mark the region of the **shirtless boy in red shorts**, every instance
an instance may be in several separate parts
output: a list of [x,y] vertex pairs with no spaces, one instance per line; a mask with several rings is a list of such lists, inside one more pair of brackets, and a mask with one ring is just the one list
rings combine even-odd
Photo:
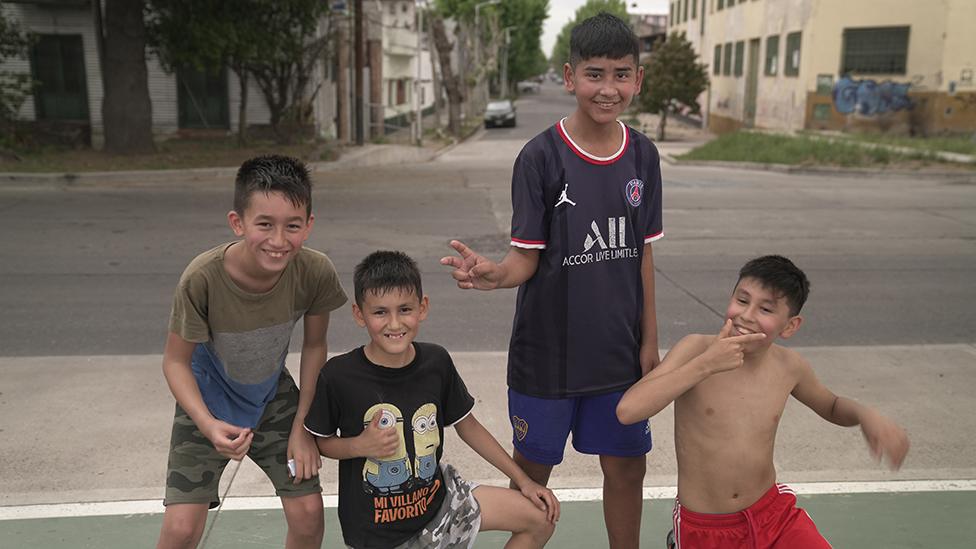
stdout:
[[764,256],[748,262],[742,269],[726,313],[726,322],[718,336],[690,334],[673,347],[661,364],[628,390],[618,404],[617,417],[624,425],[644,421],[674,401],[675,441],[678,464],[678,495],[674,512],[674,541],[677,548],[783,548],[798,549],[830,547],[805,511],[795,506],[796,498],[789,486],[777,484],[773,458],[776,431],[787,399],[791,395],[829,422],[843,426],[859,425],[876,460],[886,456],[894,470],[900,467],[910,446],[905,430],[873,409],[830,392],[816,377],[809,363],[792,350],[773,344],[777,338],[790,338],[803,324],[799,312],[809,292],[809,284],[803,272],[782,256]]

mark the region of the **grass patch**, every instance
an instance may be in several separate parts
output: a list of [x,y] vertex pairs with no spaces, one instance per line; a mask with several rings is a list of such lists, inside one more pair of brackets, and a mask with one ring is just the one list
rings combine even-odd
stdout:
[[242,148],[237,146],[234,137],[222,138],[190,139],[173,139],[157,144],[157,152],[150,154],[125,156],[111,154],[89,149],[71,149],[47,148],[18,153],[19,159],[5,157],[0,160],[0,172],[63,172],[67,173],[109,171],[183,169],[214,167],[237,167],[244,161],[255,156],[269,154],[280,154],[292,156],[311,162],[334,160],[338,155],[335,145],[321,141],[282,146],[272,141],[255,141]]
[[[848,167],[876,167],[880,166],[919,167],[938,165],[942,167],[957,165],[943,162],[936,158],[931,151],[904,153],[881,148],[864,147],[857,144],[814,139],[804,136],[773,135],[749,132],[734,132],[720,137],[679,157],[680,160],[734,161],[794,165],[826,165]],[[974,168],[976,164],[968,167]]]
[[933,151],[948,152],[971,155],[976,155],[976,138],[964,136],[934,137],[916,137],[894,136],[875,134],[844,133],[830,136],[832,138],[842,139],[859,142],[889,145],[916,149],[926,151]]

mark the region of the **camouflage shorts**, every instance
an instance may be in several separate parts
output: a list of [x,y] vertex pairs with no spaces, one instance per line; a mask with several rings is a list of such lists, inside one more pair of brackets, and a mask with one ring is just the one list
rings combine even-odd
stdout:
[[[229,459],[219,454],[208,439],[201,433],[187,413],[177,403],[171,438],[164,505],[187,503],[209,503],[210,509],[219,506],[218,490],[220,478]],[[265,473],[273,483],[277,495],[281,497],[291,497],[322,492],[318,477],[307,479],[297,484],[287,474],[287,445],[298,402],[298,389],[287,371],[283,370],[274,399],[268,404],[256,429],[248,455]]]
[[409,540],[397,546],[396,549],[460,549],[473,547],[481,524],[481,509],[473,493],[478,483],[464,481],[453,466],[442,463],[441,467],[446,491],[444,501],[437,513],[419,533]]

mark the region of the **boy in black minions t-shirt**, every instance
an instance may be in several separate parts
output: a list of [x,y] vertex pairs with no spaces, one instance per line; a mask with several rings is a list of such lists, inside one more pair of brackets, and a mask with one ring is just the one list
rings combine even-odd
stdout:
[[[331,359],[321,371],[314,400],[304,427],[316,436],[321,454],[339,460],[339,516],[345,543],[354,548],[388,547],[406,548],[471,546],[479,530],[511,530],[514,547],[542,547],[551,536],[560,506],[551,491],[530,480],[471,413],[474,403],[446,350],[438,345],[414,342],[421,321],[427,317],[428,298],[423,295],[419,271],[412,259],[399,252],[374,252],[356,267],[354,318],[370,334],[369,344]],[[444,425],[453,426],[468,445],[512,480],[519,490],[477,485],[464,481],[453,467],[441,462]]]

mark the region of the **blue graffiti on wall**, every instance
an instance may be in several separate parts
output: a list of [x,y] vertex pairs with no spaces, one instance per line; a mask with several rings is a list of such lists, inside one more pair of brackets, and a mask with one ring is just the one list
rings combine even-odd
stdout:
[[913,107],[913,103],[907,92],[911,83],[897,83],[890,81],[885,81],[880,84],[873,80],[854,80],[846,75],[838,80],[833,89],[833,99],[836,110],[843,114],[855,113],[870,116],[894,111],[909,110]]

